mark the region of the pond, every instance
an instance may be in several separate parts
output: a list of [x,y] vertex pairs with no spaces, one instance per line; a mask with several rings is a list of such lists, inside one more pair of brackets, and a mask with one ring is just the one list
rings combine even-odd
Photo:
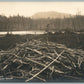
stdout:
[[[9,32],[9,34],[19,35],[32,34],[44,34],[46,32],[44,31],[11,31],[13,32]],[[0,35],[4,35],[8,33],[7,31],[2,31],[4,32],[0,32]]]

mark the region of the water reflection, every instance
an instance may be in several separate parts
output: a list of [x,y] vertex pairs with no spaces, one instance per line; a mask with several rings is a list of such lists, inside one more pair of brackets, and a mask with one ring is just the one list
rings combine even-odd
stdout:
[[0,35],[4,35],[8,33],[11,34],[17,35],[17,34],[21,35],[30,34],[44,34],[46,32],[44,31],[13,31],[11,32],[0,32]]

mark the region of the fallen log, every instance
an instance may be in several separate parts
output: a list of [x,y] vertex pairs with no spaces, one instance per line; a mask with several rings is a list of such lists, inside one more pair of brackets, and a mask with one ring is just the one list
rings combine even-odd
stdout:
[[[46,82],[46,80],[38,76],[35,77],[37,78],[45,82]],[[35,74],[30,73],[29,74],[33,76]]]
[[[37,61],[31,59],[27,57],[22,58],[24,57],[20,57],[16,55],[14,55],[18,58],[20,58],[26,60],[26,61],[30,61],[37,64],[42,66],[43,67],[47,66],[46,65]],[[65,73],[59,70],[55,70],[55,72],[60,73]],[[47,68],[50,69],[51,71],[51,68]]]
[[39,51],[35,49],[32,49],[28,47],[26,49],[30,50],[40,55],[41,55],[43,54]]
[[45,67],[39,72],[37,73],[32,77],[25,81],[27,82],[31,80],[37,76],[50,66],[53,62],[54,64],[54,60],[55,61],[59,58],[60,55],[61,57],[61,54],[65,51],[62,51],[59,55],[56,53],[58,56],[58,57],[55,58],[57,59],[55,59],[49,64]]
[[[16,46],[16,47],[11,50],[7,51],[9,52],[2,51],[4,52],[0,52],[1,59],[0,60],[0,64],[1,70],[0,74],[4,76],[4,75],[7,76],[9,76],[7,73],[7,75],[6,74],[7,72],[6,70],[7,68],[8,72],[12,72],[9,74],[13,76],[12,71],[18,72],[18,70],[24,70],[24,73],[23,71],[19,71],[23,74],[21,77],[22,79],[25,78],[28,80],[29,80],[28,77],[31,79],[30,77],[32,76],[33,78],[36,77],[41,80],[44,81],[46,80],[42,78],[39,77],[45,76],[43,74],[39,74],[43,72],[47,73],[49,73],[45,75],[52,75],[51,76],[53,75],[52,72],[56,73],[58,77],[61,75],[61,77],[65,77],[69,78],[76,79],[75,75],[76,77],[76,74],[79,81],[81,76],[82,78],[84,74],[83,73],[81,66],[83,67],[84,58],[83,54],[84,56],[84,51],[80,50],[67,48],[66,46],[60,45],[52,42],[48,42],[48,44],[40,41],[34,40],[35,41],[30,41],[25,43],[21,45]],[[59,57],[56,61],[55,58],[57,58],[59,54],[62,50],[66,51],[60,56]],[[49,66],[47,65],[54,61],[54,63]],[[16,78],[21,78],[17,76],[16,76]],[[48,69],[48,72],[46,72],[47,70],[45,69]],[[5,72],[4,74],[2,73]],[[13,66],[14,64],[14,68]],[[54,69],[53,67],[54,65]],[[74,69],[74,73],[73,71]],[[31,72],[32,70],[32,74]],[[45,68],[46,67],[48,68]],[[41,72],[40,71],[41,69]],[[74,74],[71,74],[72,73]]]

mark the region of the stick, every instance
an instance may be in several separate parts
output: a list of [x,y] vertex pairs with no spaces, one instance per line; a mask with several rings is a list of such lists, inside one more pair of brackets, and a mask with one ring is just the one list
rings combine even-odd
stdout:
[[62,56],[60,55],[63,54],[64,50],[57,56],[59,57],[55,57],[57,58],[55,59],[49,64],[45,67],[39,72],[37,73],[32,77],[25,81],[27,82],[31,80],[37,76],[41,73],[46,69],[60,57],[58,56]]
[[42,55],[43,54],[39,51],[35,49],[32,49],[28,47],[26,49],[30,50],[37,53],[38,54]]
[[[37,64],[42,65],[40,66],[45,67],[48,66],[44,64],[33,60],[27,57],[24,57],[23,59],[25,59],[26,61],[30,61]],[[65,73],[64,72],[56,70],[55,71],[56,72],[61,73]],[[21,59],[23,58],[20,57],[14,54],[17,58],[21,58]],[[51,68],[49,67],[47,68],[51,70]],[[54,60],[54,59],[53,58],[53,60]]]
[[[46,80],[37,76],[35,77],[45,82]],[[35,74],[30,73],[29,74],[33,76]]]

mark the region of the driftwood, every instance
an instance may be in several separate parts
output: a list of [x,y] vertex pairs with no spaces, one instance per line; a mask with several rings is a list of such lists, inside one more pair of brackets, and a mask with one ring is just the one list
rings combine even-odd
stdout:
[[32,77],[30,79],[26,80],[26,82],[31,80],[35,77],[41,73],[46,69],[60,57],[58,56],[62,56],[61,55],[64,51],[58,55],[57,53],[58,57],[55,58],[57,59],[55,59],[49,64],[45,67],[39,72]]
[[51,42],[48,42],[48,43],[37,40],[31,40],[33,41],[26,42],[22,44],[16,44],[18,45],[14,48],[10,50],[6,51],[1,50],[0,53],[0,76],[14,78],[19,78],[27,80],[25,81],[27,82],[33,79],[34,78],[36,78],[40,80],[45,82],[45,81],[49,80],[49,76],[51,77],[55,76],[55,78],[62,77],[62,78],[65,77],[67,78],[81,80],[81,78],[82,78],[84,74],[83,72],[84,68],[83,69],[84,61],[84,51],[79,49],[80,50],[76,49],[72,49],[68,48],[64,45]]

